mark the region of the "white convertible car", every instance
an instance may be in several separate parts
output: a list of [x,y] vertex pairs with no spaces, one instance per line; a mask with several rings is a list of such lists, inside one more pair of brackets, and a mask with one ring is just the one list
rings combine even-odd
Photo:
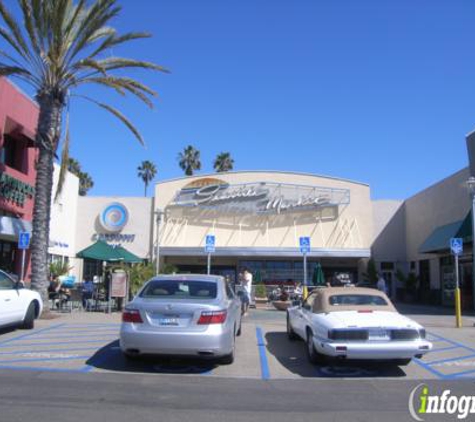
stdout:
[[306,341],[308,357],[312,363],[319,363],[325,356],[343,359],[377,360],[386,361],[400,365],[408,365],[413,357],[420,358],[432,349],[432,344],[425,339],[425,329],[414,321],[398,313],[386,295],[376,289],[351,287],[330,287],[315,289],[301,305],[289,308],[287,312],[287,333],[290,340],[299,337]]
[[41,315],[43,304],[40,295],[36,292],[25,288],[23,284],[14,280],[4,272],[0,270],[0,328],[11,326],[20,326],[21,328],[30,329],[34,328],[34,321]]

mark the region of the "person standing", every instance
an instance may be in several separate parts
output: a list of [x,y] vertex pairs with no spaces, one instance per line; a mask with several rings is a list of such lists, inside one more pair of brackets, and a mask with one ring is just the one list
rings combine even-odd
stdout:
[[248,315],[248,311],[251,298],[252,287],[253,277],[251,272],[246,268],[243,275],[243,291],[244,293],[242,298],[243,300],[243,315],[246,316]]
[[384,278],[383,278],[381,274],[379,274],[379,277],[377,283],[377,289],[385,293],[387,293],[386,290],[386,282]]

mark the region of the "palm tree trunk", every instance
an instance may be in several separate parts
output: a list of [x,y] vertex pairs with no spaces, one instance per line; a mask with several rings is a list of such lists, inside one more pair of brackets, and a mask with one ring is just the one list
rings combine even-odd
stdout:
[[40,109],[37,132],[35,141],[39,151],[36,166],[37,174],[36,174],[35,197],[33,213],[33,230],[31,242],[31,267],[32,271],[31,288],[39,292],[42,297],[45,311],[49,312],[49,305],[47,288],[49,284],[48,255],[53,176],[53,161],[61,130],[61,117],[64,104],[52,95],[43,95],[38,97]]
[[148,182],[146,181],[144,182],[145,188],[144,196],[146,197],[147,196],[147,192]]

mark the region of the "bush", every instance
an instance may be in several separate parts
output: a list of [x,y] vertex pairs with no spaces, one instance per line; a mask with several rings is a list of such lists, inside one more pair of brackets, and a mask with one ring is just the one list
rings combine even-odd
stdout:
[[263,284],[257,284],[255,290],[255,296],[261,298],[267,298],[267,293],[266,286]]

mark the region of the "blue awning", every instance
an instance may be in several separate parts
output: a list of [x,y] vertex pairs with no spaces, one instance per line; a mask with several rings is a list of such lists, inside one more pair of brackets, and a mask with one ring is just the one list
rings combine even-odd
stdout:
[[456,222],[441,226],[437,227],[427,238],[419,248],[419,253],[433,253],[443,251],[450,249],[450,239],[457,236],[462,225],[465,220],[461,220]]

